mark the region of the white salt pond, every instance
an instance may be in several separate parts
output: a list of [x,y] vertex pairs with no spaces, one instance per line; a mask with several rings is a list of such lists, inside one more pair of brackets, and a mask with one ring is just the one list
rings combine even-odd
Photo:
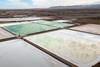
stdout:
[[97,34],[100,34],[100,25],[98,24],[85,24],[87,25],[83,25],[71,28],[72,29],[81,31],[86,32]]
[[16,22],[8,23],[4,23],[0,24],[0,27],[8,26],[17,25],[23,24],[32,23],[32,21],[26,21],[24,22]]
[[0,29],[0,39],[4,39],[13,37],[15,36],[10,33],[6,31],[1,28]]
[[73,21],[69,20],[55,20],[52,22],[60,22],[58,23],[62,22],[67,23],[68,22],[69,23]]
[[100,62],[100,36],[98,36],[90,34],[80,32],[69,30],[68,30],[62,29],[64,30],[60,30],[52,32],[42,34],[31,36],[26,37],[24,38],[36,44],[49,51],[63,58],[64,59],[69,61],[79,66],[80,67],[90,67],[94,65],[99,62]]
[[40,17],[35,16],[31,17],[24,17],[12,18],[0,18],[0,22],[4,22],[17,21],[28,21],[39,20],[44,19],[45,20],[52,19],[52,17]]
[[9,21],[7,22],[14,21],[21,21],[34,20],[38,20],[43,18],[37,17],[22,17],[20,18],[0,18],[0,22],[5,22]]
[[14,39],[16,40],[12,40],[4,42],[0,42],[0,67],[70,67],[58,61],[50,56],[34,47],[27,43],[22,40],[18,39]]

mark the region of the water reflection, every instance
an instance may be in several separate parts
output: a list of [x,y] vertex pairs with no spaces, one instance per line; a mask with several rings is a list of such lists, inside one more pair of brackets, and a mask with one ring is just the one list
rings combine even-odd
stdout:
[[70,67],[58,61],[50,56],[39,50],[27,43],[19,39],[15,39],[17,40],[13,40],[4,42],[0,42],[0,67]]

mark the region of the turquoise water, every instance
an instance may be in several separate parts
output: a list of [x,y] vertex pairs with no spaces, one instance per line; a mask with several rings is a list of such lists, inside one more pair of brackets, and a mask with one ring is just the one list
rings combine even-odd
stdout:
[[[43,20],[39,20],[37,21],[33,21],[33,23],[29,23],[23,24],[18,25],[6,26],[4,28],[13,33],[17,35],[21,35],[21,36],[29,34],[34,33],[45,31],[54,29],[67,27],[71,26],[74,24],[70,24],[59,22],[54,22],[50,21],[52,22]],[[34,24],[34,22],[35,22],[35,23]]]
[[6,29],[11,32],[16,34],[17,35],[21,35],[21,36],[33,33],[45,31],[53,29],[56,29],[58,27],[52,27],[48,26],[35,23],[29,23],[27,24],[23,24],[10,26],[3,27]]
[[61,28],[68,27],[74,25],[74,24],[67,23],[57,22],[49,21],[41,20],[37,20],[39,21],[34,21],[40,24],[42,24],[52,26]]

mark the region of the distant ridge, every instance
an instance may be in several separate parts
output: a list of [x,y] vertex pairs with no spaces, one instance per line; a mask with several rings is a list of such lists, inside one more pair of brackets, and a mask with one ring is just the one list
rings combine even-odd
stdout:
[[67,6],[58,6],[50,7],[50,9],[100,9],[100,4],[93,4],[89,5],[79,5]]

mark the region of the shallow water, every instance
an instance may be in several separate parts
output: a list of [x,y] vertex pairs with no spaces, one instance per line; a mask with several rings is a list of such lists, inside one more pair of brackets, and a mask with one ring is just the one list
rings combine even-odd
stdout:
[[0,67],[70,67],[60,62],[48,55],[34,47],[27,43],[19,39],[17,39],[13,40],[4,42],[0,42]]
[[64,21],[58,21],[60,22],[56,21],[47,21],[43,20],[39,20],[37,21],[33,21],[40,24],[42,24],[52,26],[62,28],[67,27],[75,25],[74,24],[64,23],[62,22]]
[[2,39],[14,37],[13,35],[6,31],[0,28],[0,39]]
[[100,34],[100,25],[96,24],[85,24],[87,25],[83,25],[71,28],[72,29],[82,31],[91,33]]
[[33,36],[26,37],[24,38],[46,49],[59,56],[67,60],[68,60],[73,63],[81,67],[90,67],[100,61],[100,37],[95,35],[83,33],[69,30],[61,30],[53,32],[42,34],[41,34]]
[[29,24],[25,24],[15,25],[3,27],[6,29],[11,32],[15,33],[17,35],[21,35],[21,36],[33,33],[45,31],[49,30],[56,29],[56,27],[52,27],[48,26],[35,23],[27,23]]

